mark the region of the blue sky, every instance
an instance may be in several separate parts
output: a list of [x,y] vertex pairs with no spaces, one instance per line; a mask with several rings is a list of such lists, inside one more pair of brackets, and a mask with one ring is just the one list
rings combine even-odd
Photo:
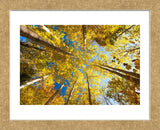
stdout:
[[20,41],[25,42],[27,41],[27,38],[22,36],[20,36]]

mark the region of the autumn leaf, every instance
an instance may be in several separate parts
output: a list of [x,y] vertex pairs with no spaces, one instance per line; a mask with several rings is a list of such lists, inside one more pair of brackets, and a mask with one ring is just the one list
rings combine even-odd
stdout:
[[138,71],[136,69],[132,69],[134,70],[132,71],[136,73]]
[[127,70],[130,70],[132,67],[129,65],[127,65],[125,66]]

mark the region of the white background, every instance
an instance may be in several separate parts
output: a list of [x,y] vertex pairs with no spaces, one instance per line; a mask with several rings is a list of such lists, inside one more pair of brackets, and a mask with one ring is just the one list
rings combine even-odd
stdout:
[[[10,119],[13,120],[149,120],[150,116],[149,111],[150,111],[149,106],[149,11],[11,11],[10,14]],[[97,24],[110,25],[116,24],[117,25],[123,24],[134,25],[132,24],[140,25],[141,43],[141,54],[140,79],[141,77],[140,86],[140,105],[92,105],[94,106],[86,105],[40,105],[20,105],[20,44],[20,26],[25,24],[38,25],[42,24],[55,25],[60,25],[64,24],[69,25],[77,25],[88,24],[93,25]]]

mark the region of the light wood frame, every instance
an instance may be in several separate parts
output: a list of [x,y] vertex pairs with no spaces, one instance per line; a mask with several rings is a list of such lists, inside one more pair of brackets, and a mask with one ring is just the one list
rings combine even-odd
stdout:
[[[21,130],[21,129],[25,130],[38,129],[42,130],[42,129],[46,130],[51,129],[51,130],[56,129],[63,130],[61,129],[66,129],[70,130],[75,129],[80,130],[78,129],[86,130],[84,129],[90,130],[88,129],[97,130],[114,130],[129,129],[144,130],[142,129],[156,130],[160,129],[160,82],[159,84],[160,68],[159,66],[160,62],[160,57],[159,59],[160,53],[159,49],[160,47],[160,8],[160,0],[75,0],[77,1],[69,0],[45,0],[47,1],[41,0],[1,0],[0,3],[0,129],[5,130]],[[10,10],[146,10],[150,11],[150,101],[151,119],[148,121],[62,121],[17,121],[11,121],[9,118],[9,85],[10,81],[9,80],[10,72],[9,68],[10,62],[9,52],[10,48],[9,40]]]

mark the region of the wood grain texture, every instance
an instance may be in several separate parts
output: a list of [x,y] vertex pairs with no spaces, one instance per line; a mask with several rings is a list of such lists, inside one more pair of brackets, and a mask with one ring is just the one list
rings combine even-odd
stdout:
[[159,52],[160,46],[160,2],[159,2],[155,4],[155,5],[151,10],[151,47],[150,45],[151,51],[150,55],[151,57],[151,63],[150,61],[151,67],[150,71],[151,73],[151,81],[150,79],[151,87],[151,118],[152,122],[160,128],[160,79],[159,81],[160,73],[160,60],[159,55],[160,57],[160,50]]
[[76,1],[70,0],[3,0],[4,2],[10,9],[15,10],[40,10],[38,9],[45,10],[123,10],[121,9],[130,10],[148,10],[158,1],[156,0],[74,0]]
[[21,130],[23,127],[23,130],[64,130],[62,129],[67,130],[158,130],[158,128],[153,124],[149,121],[10,121],[10,123],[9,123],[2,128],[5,130]]
[[[160,44],[160,2],[156,0],[96,0],[75,0],[77,1],[69,0],[10,0],[1,0],[0,3],[0,62],[0,121],[0,129],[5,130],[63,130],[61,129],[69,130],[73,129],[80,130],[91,130],[89,129],[96,130],[136,130],[156,130],[160,129],[160,93],[159,95],[160,89],[160,79],[159,81],[160,73],[160,66],[159,68],[160,60],[159,58],[160,54],[160,50],[159,52]],[[151,50],[151,62],[151,88],[151,121],[10,121],[9,118],[9,10],[151,10],[151,42],[150,46]]]
[[1,59],[0,64],[0,129],[1,127],[1,126],[7,124],[7,123],[9,120],[9,10],[4,5],[0,3],[0,61]]

